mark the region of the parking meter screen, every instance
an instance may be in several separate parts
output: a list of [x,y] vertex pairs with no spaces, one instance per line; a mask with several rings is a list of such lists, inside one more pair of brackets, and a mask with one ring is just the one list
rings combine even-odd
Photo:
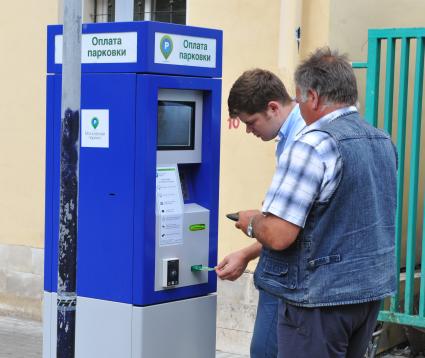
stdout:
[[158,101],[158,119],[157,150],[193,150],[194,146],[195,122],[195,102],[183,101]]

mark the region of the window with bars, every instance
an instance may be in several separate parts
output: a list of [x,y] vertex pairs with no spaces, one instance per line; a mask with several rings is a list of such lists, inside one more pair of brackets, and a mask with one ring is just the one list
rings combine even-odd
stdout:
[[94,3],[94,22],[113,22],[114,20],[115,8],[115,0],[95,0]]
[[[181,24],[186,24],[186,0],[134,0],[134,20],[137,21],[148,20]],[[115,0],[94,0],[94,22],[112,22],[115,18]]]
[[148,20],[181,24],[186,24],[186,0],[134,0],[134,18],[136,21],[141,20]]

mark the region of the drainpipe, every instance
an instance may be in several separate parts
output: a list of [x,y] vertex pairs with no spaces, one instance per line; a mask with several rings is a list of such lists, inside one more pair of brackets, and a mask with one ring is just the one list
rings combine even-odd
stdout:
[[134,0],[115,0],[115,22],[132,21],[134,21]]
[[299,0],[281,0],[280,21],[279,44],[279,58],[278,60],[279,68],[284,75],[284,83],[290,87],[286,82],[293,82],[293,73],[299,61],[299,53],[302,35],[302,30],[301,25],[302,19],[303,1]]

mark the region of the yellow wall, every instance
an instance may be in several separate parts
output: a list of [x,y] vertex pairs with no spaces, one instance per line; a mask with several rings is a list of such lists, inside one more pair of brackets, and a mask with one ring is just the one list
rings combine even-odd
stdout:
[[250,243],[249,239],[234,229],[233,223],[225,218],[225,213],[252,208],[260,208],[264,193],[270,183],[274,168],[274,142],[263,143],[251,135],[247,136],[242,125],[237,129],[228,129],[227,97],[231,86],[236,79],[244,70],[256,67],[263,67],[279,73],[278,65],[280,17],[280,0],[268,0],[265,7],[263,2],[252,0],[231,1],[225,0],[206,0],[200,1],[188,0],[188,24],[222,29],[224,34],[223,65],[221,151],[219,250],[220,257],[233,250]]
[[[331,0],[330,17],[330,45],[349,55],[350,59],[354,61],[367,61],[367,32],[369,28],[424,27],[425,2],[421,0],[374,0],[372,7],[370,1],[364,0],[345,2]],[[415,76],[415,48],[413,40],[411,46],[409,81],[409,97],[407,110],[406,143],[411,143],[412,131],[412,108],[413,86]],[[405,245],[407,230],[407,219],[412,214],[408,212],[410,161],[410,146],[407,146],[406,151],[405,180],[404,185],[403,228],[402,239]],[[393,140],[396,144],[397,138],[398,84],[400,60],[400,42],[396,46],[394,101],[393,126]],[[422,144],[422,160],[419,192],[418,223],[416,233],[419,239],[422,235],[422,220],[424,189],[425,165],[424,161],[425,155],[425,149]],[[365,79],[365,70],[356,70],[359,86],[361,110],[364,111]],[[383,41],[381,52],[381,83],[385,86],[385,67],[386,45]],[[383,107],[384,95],[384,87],[381,85],[380,92],[378,117],[382,127],[384,111]],[[422,117],[422,143],[424,143],[425,133],[423,121],[425,120],[425,106],[423,106]],[[418,244],[416,254],[417,262],[419,262],[421,253],[420,245]],[[401,255],[404,257],[404,247]]]
[[331,0],[303,0],[302,25],[302,37],[300,51],[301,58],[305,58],[313,51],[317,48],[329,45],[330,25],[330,4]]
[[[264,143],[251,135],[246,135],[242,125],[237,129],[228,129],[226,101],[230,87],[242,71],[255,67],[267,68],[278,74],[287,86],[290,93],[294,93],[292,74],[299,60],[305,57],[318,46],[329,45],[349,54],[351,59],[361,61],[366,59],[367,45],[367,29],[379,27],[424,26],[425,3],[421,0],[364,0],[352,1],[330,0],[187,0],[187,21],[189,25],[222,29],[224,34],[223,87],[220,200],[219,257],[251,242],[233,228],[233,224],[224,218],[225,213],[250,208],[259,208],[272,176],[275,164],[273,142]],[[0,89],[0,152],[0,243],[43,247],[44,217],[45,81],[46,24],[57,23],[61,12],[57,0],[47,0],[39,2],[7,2],[0,15],[0,41],[2,52],[0,71],[2,82]],[[299,53],[295,41],[295,28],[301,23],[302,36]],[[364,93],[364,83],[360,74],[360,93]]]
[[[330,0],[331,4],[329,14],[330,18],[329,37],[329,43],[331,47],[339,49],[341,53],[346,53],[352,61],[366,61],[368,45],[367,41],[368,29],[375,28],[424,27],[425,2],[421,0],[374,0],[373,2],[366,0],[350,1]],[[365,77],[362,71],[357,71],[360,91],[360,103],[364,109]]]
[[57,0],[44,0],[42,1],[4,1],[0,15],[0,45],[1,49],[0,70],[1,83],[0,88],[0,193],[0,243],[43,247],[44,217],[44,181],[45,121],[45,83],[46,61],[46,24],[57,22]]
[[330,0],[331,4],[330,9],[330,31],[329,33],[330,43],[333,47],[337,47],[343,51],[348,53],[354,58],[360,60],[366,58],[367,50],[367,29],[372,28],[425,27],[424,15],[425,11],[425,4],[423,0],[360,0],[352,1]]
[[[329,0],[310,0],[306,1],[292,0],[267,0],[267,4],[254,0],[229,1],[225,0],[202,0],[204,1],[188,0],[188,24],[222,29],[224,33],[222,105],[220,201],[219,244],[219,260],[228,253],[251,243],[249,239],[234,228],[233,223],[225,218],[226,213],[247,209],[259,209],[275,169],[275,141],[263,142],[251,135],[247,135],[243,124],[237,129],[229,129],[227,107],[227,98],[231,85],[244,70],[256,67],[266,68],[276,73],[284,82],[290,94],[294,95],[293,72],[303,52],[307,53],[327,42],[328,30],[328,15]],[[303,28],[300,52],[298,52],[294,29],[301,24]],[[320,14],[322,21],[318,24],[314,16],[315,12]],[[249,269],[255,268],[255,263],[251,263]]]
[[[277,73],[288,87],[289,92],[293,93],[293,72],[298,62],[318,47],[327,45],[349,55],[352,61],[365,61],[367,56],[367,32],[369,28],[390,27],[407,27],[424,26],[425,3],[421,0],[376,0],[372,2],[368,0],[353,1],[329,0],[288,0],[260,2],[252,0],[244,0],[238,1],[188,0],[188,24],[218,28],[224,31],[223,89],[220,203],[219,258],[251,242],[233,228],[233,224],[224,218],[225,213],[242,209],[259,207],[274,170],[274,142],[264,143],[253,137],[245,134],[242,125],[238,130],[228,129],[226,101],[231,84],[243,70],[254,67],[261,67],[269,69]],[[365,74],[358,70],[361,110],[364,108]],[[301,42],[299,52],[296,47],[294,31],[300,22],[301,26]],[[423,187],[420,192],[423,196]]]

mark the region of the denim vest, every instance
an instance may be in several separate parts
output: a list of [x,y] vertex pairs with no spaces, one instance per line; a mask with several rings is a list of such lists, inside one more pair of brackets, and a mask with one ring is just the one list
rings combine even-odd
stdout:
[[260,261],[254,276],[256,286],[295,305],[309,307],[328,306],[359,303],[381,299],[394,293],[396,288],[395,261],[395,227],[397,154],[389,136],[382,131],[371,126],[361,119],[358,113],[352,113],[336,119],[319,129],[335,138],[342,161],[342,174],[335,190],[328,200],[314,203],[307,219],[306,224],[292,245],[283,251],[263,249]]

